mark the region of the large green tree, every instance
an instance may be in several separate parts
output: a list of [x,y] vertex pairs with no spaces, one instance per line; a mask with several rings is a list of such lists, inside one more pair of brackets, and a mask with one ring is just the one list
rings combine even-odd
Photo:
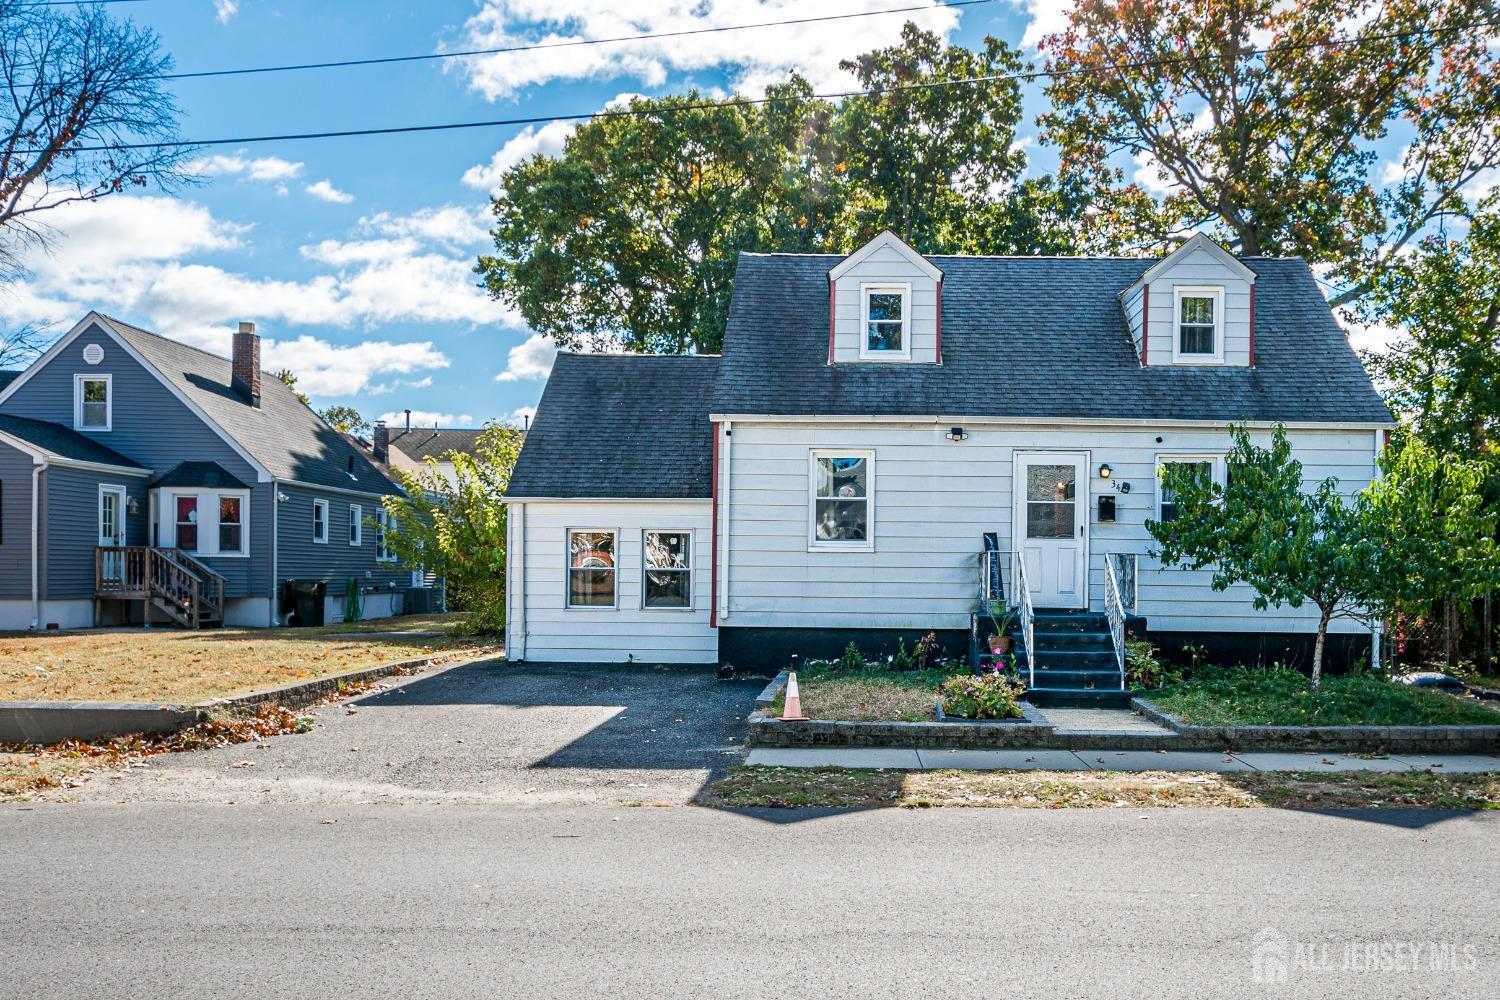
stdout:
[[[1474,210],[1465,190],[1500,162],[1500,50],[1491,44],[1497,12],[1494,0],[1146,0],[1080,0],[1067,30],[1046,40],[1052,110],[1041,117],[1045,139],[1059,146],[1064,170],[1082,175],[1096,191],[1101,212],[1140,198],[1146,186],[1128,179],[1121,159],[1132,158],[1167,191],[1158,198],[1158,243],[1177,232],[1207,226],[1242,254],[1300,255],[1327,265],[1346,286],[1334,302],[1353,301],[1369,290],[1371,280],[1442,213]],[[1373,144],[1396,133],[1410,140],[1398,165],[1382,165]]]

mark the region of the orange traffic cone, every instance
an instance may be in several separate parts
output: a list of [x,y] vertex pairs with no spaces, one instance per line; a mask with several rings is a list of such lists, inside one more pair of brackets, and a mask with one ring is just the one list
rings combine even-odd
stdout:
[[807,717],[802,714],[799,690],[795,671],[789,674],[784,702],[784,708],[781,721],[807,721]]

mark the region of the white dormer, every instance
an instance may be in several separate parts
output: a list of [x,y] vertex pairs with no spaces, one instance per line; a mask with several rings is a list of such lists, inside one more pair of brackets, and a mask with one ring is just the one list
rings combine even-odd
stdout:
[[1120,296],[1132,337],[1143,366],[1193,366],[1254,367],[1254,310],[1255,272],[1204,234],[1195,234],[1176,250],[1151,267]]
[[829,270],[831,313],[829,363],[941,363],[940,298],[943,272],[888,230]]

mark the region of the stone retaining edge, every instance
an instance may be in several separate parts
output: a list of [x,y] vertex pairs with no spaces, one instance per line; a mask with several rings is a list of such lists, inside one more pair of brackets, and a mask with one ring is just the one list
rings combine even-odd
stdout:
[[[272,704],[293,710],[309,706],[338,691],[345,685],[378,679],[400,671],[426,668],[453,650],[416,658],[392,662],[249,693],[201,702],[192,707],[202,710],[221,709],[235,710],[261,707]],[[457,660],[444,666],[459,666],[502,655],[493,652],[463,660]]]
[[770,681],[755,699],[753,710],[758,711],[769,708],[787,684],[789,675],[789,670],[782,670]]
[[1494,753],[1500,750],[1500,725],[1374,726],[1212,726],[1194,725],[1140,697],[1131,700],[1132,707],[1147,718],[1172,730],[1184,739],[1196,743],[1211,744],[1214,748],[1248,752],[1281,750],[1300,751],[1356,752],[1382,750],[1392,753]]

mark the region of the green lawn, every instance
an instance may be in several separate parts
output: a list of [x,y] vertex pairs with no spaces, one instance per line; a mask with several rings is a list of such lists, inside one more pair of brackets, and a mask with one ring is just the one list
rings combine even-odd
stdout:
[[[953,674],[954,670],[896,671],[869,669],[854,671],[840,671],[827,667],[810,667],[797,672],[803,712],[808,718],[851,721],[922,721],[935,719],[936,687]],[[784,692],[772,705],[771,714],[780,717],[784,704]]]
[[1240,668],[1202,670],[1183,682],[1147,694],[1148,701],[1194,725],[1431,725],[1500,724],[1500,713],[1477,701],[1397,684],[1370,673],[1323,677],[1323,691],[1313,692],[1306,677],[1288,668]]

